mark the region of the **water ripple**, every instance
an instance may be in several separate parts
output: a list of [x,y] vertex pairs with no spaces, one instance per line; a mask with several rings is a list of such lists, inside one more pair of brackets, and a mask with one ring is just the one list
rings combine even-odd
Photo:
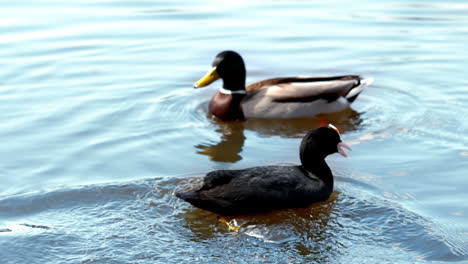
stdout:
[[[110,263],[265,262],[276,263],[364,263],[467,262],[466,188],[465,169],[468,161],[466,65],[467,5],[462,3],[399,1],[374,2],[363,0],[350,5],[340,0],[322,2],[276,1],[266,5],[260,1],[240,1],[220,4],[210,0],[200,0],[195,3],[115,0],[53,3],[52,1],[1,2],[0,53],[3,62],[0,72],[0,155],[2,159],[0,166],[0,247],[4,263]],[[308,130],[328,122],[336,124],[343,132],[343,139],[353,144],[353,151],[347,161],[331,155],[327,160],[336,176],[337,189],[330,201],[301,209],[278,211],[263,215],[226,219],[238,232],[231,230],[213,214],[192,207],[175,197],[173,192],[197,186],[206,171],[285,163],[299,163],[298,148],[301,138]],[[277,76],[359,74],[376,79],[375,84],[367,88],[349,110],[336,114],[296,120],[249,120],[245,122],[221,122],[207,117],[207,104],[217,87],[194,90],[191,84],[206,72],[214,55],[225,48],[242,52],[246,62],[249,82]]]

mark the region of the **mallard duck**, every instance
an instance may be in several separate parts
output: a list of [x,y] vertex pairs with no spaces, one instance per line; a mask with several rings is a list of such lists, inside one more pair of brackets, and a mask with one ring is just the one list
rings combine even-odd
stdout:
[[222,88],[214,95],[209,104],[209,113],[223,120],[242,120],[246,118],[288,118],[309,117],[323,113],[339,112],[347,108],[357,97],[365,86],[371,83],[373,79],[364,79],[356,75],[325,77],[290,77],[269,79],[253,83],[246,87],[246,69],[242,57],[234,51],[223,51],[216,56],[208,73],[194,84],[194,88],[204,87],[221,78],[223,82]]
[[349,146],[342,142],[338,129],[331,124],[327,127],[321,127],[307,133],[302,140],[300,147],[300,155],[301,165],[295,166],[268,166],[256,167],[240,170],[219,170],[208,173],[205,177],[202,187],[197,190],[177,193],[176,196],[200,208],[224,215],[254,213],[283,208],[304,207],[315,202],[327,200],[333,190],[334,181],[332,173],[325,160],[326,156],[338,152],[347,158],[344,148],[351,150]]

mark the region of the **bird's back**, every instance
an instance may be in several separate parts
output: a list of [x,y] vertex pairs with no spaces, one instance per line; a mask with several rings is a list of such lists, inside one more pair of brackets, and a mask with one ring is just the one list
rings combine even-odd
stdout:
[[353,74],[348,76],[318,77],[291,77],[270,79],[254,83],[246,87],[249,95],[242,100],[242,110],[246,118],[287,118],[308,117],[323,113],[328,113],[339,112],[349,107],[351,103],[355,100],[364,87],[371,83]]
[[327,199],[331,191],[325,187],[322,181],[309,172],[303,170],[301,166],[263,166],[240,170],[223,170],[210,172],[205,177],[203,186],[198,190],[178,193],[177,196],[200,208],[223,214],[232,214],[258,212],[277,208],[306,206],[310,203]]

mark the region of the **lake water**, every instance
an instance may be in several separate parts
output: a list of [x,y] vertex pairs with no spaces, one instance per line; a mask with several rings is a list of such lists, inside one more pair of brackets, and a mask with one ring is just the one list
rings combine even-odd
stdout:
[[[0,1],[0,143],[0,258],[2,263],[437,263],[468,263],[468,4],[463,1],[342,1],[235,1],[228,3],[217,1],[173,1],[81,0],[75,1]],[[354,149],[347,160],[335,154],[326,160],[335,174],[335,191],[328,201],[300,209],[281,210],[259,215],[218,219],[217,215],[193,207],[175,197],[173,193],[197,186],[207,171],[299,162],[298,149],[301,138],[309,130],[329,121],[344,131],[343,137]],[[375,83],[364,91],[349,110],[336,114],[296,120],[250,120],[246,122],[220,122],[207,118],[207,102],[221,83],[195,91],[191,85],[208,70],[215,55],[226,48],[243,54],[248,70],[248,83],[265,78],[296,75],[329,75],[358,74],[375,79]]]

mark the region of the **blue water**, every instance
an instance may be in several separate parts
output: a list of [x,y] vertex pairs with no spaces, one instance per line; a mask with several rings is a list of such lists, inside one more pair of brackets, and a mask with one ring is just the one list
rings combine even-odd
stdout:
[[[0,164],[0,258],[2,263],[444,263],[468,263],[468,81],[468,4],[461,1],[289,1],[238,1],[232,3],[204,0],[188,3],[184,1],[86,1],[62,2],[25,0],[0,2]],[[198,186],[204,174],[212,170],[299,162],[298,147],[302,136],[325,120],[344,130],[343,139],[353,146],[349,159],[331,155],[327,160],[335,175],[335,191],[329,201],[301,209],[282,210],[260,215],[226,218],[228,226],[214,214],[193,207],[175,197],[173,193]],[[221,83],[196,91],[191,85],[205,73],[216,53],[226,49],[236,50],[244,56],[248,72],[247,82],[280,76],[358,74],[375,79],[375,83],[364,91],[350,109],[341,113],[299,120],[250,120],[246,122],[221,122],[207,118],[206,104]]]

